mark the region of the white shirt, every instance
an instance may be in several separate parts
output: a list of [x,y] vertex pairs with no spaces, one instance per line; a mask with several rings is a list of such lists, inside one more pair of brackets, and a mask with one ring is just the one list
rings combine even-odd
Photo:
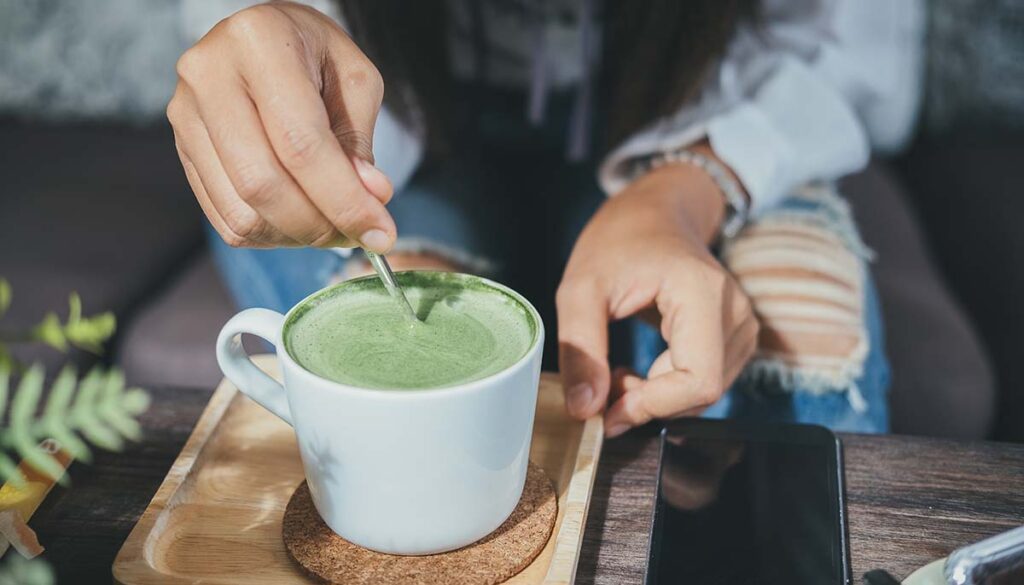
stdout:
[[[733,169],[750,195],[754,213],[770,207],[798,187],[809,182],[835,180],[866,165],[872,147],[881,151],[895,151],[909,139],[917,116],[923,72],[924,9],[922,0],[763,0],[762,21],[756,29],[743,25],[732,41],[715,74],[696,100],[629,137],[602,161],[597,176],[606,192],[613,195],[629,184],[633,161],[651,154],[681,148],[706,138],[717,155]],[[374,139],[375,160],[399,190],[415,171],[423,155],[423,140],[413,129],[405,128],[385,107],[377,121]],[[255,2],[248,0],[184,0],[185,31],[195,41],[222,18]],[[554,86],[578,80],[579,51],[549,51]],[[514,23],[501,27],[501,46],[525,55],[530,53],[531,35],[514,33]],[[575,46],[562,22],[546,26],[556,45]],[[325,0],[305,1],[342,22],[332,3]],[[525,75],[513,71],[498,71],[503,84],[514,83]],[[455,58],[455,72],[463,69]]]

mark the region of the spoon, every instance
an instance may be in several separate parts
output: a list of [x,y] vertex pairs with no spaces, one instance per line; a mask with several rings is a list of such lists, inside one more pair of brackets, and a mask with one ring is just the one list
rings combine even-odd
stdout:
[[398,303],[402,307],[408,318],[415,322],[419,321],[409,302],[397,281],[393,272],[385,257],[376,253],[364,250],[366,256],[369,261],[377,273],[385,288],[388,292]]

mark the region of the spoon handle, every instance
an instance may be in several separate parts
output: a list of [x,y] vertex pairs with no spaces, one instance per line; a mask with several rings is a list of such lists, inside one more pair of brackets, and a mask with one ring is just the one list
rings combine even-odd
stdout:
[[406,313],[409,318],[414,321],[418,320],[407,298],[399,285],[391,268],[385,257],[376,253],[364,250],[365,254],[377,273],[388,293],[396,300]]

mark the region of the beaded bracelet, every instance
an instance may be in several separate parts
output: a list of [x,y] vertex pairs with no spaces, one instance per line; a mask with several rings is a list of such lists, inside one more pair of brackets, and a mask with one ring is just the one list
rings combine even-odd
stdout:
[[670,164],[687,164],[695,166],[707,173],[722,194],[727,207],[726,214],[721,227],[721,235],[727,238],[733,237],[740,231],[747,221],[749,213],[749,202],[741,186],[720,163],[700,153],[686,148],[654,154],[639,161],[633,175],[634,179],[654,169]]

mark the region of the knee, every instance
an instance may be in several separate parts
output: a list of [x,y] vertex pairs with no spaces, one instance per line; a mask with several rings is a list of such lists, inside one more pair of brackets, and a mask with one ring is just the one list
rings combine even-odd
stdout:
[[864,261],[824,224],[789,222],[779,219],[756,223],[728,245],[723,254],[723,261],[734,275],[750,299],[761,326],[757,351],[748,368],[748,374],[772,374],[785,390],[808,389],[818,392],[849,389],[862,374],[871,347],[866,292],[868,286]]

